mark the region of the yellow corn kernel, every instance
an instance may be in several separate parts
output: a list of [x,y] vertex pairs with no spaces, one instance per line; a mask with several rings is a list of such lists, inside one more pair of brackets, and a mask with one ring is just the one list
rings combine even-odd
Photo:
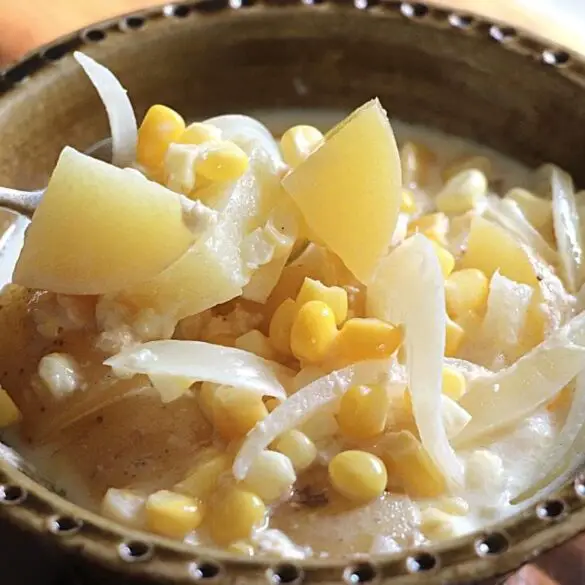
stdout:
[[568,385],[561,389],[561,391],[547,404],[546,408],[550,411],[554,411],[560,409],[564,409],[569,407],[573,399],[574,392],[574,388],[572,384],[568,384]]
[[464,315],[470,311],[481,312],[486,306],[489,288],[489,281],[485,274],[480,270],[471,268],[471,269],[458,270],[450,274],[445,283],[445,292],[447,311],[450,317],[455,318]]
[[376,498],[383,494],[387,481],[387,473],[383,461],[376,456],[368,452],[356,450],[350,450],[337,454],[330,462],[328,468],[329,478],[334,489],[349,500],[356,502],[367,502]]
[[201,523],[203,516],[201,503],[197,500],[184,495],[165,490],[162,490],[148,496],[145,507],[147,528],[157,534],[171,538],[183,539],[188,533],[196,529]]
[[414,195],[412,191],[407,188],[403,188],[402,190],[401,209],[400,207],[401,212],[409,214],[415,213],[416,209],[416,203]]
[[0,388],[0,428],[6,427],[16,423],[21,419],[21,415],[20,411],[8,393],[4,389]]
[[140,529],[144,528],[145,522],[145,508],[146,498],[142,495],[126,490],[110,488],[106,493],[101,504],[101,511],[102,515],[123,525],[133,528]]
[[297,473],[303,471],[311,466],[314,462],[317,456],[317,448],[311,439],[299,430],[291,430],[280,436],[274,443],[274,449],[288,457]]
[[340,430],[346,437],[356,440],[360,440],[372,438],[382,433],[385,427],[390,400],[387,390],[383,386],[375,385],[352,386],[341,398],[337,419]]
[[269,329],[269,340],[277,351],[286,356],[291,356],[291,331],[298,312],[298,307],[296,303],[293,299],[288,298],[281,303],[275,311],[270,322]]
[[216,143],[212,143],[202,157],[197,161],[196,168],[197,173],[210,180],[215,182],[232,181],[237,179],[247,171],[249,163],[248,155],[239,147],[234,143],[230,141],[221,141]]
[[459,401],[466,391],[466,381],[464,376],[456,369],[448,367],[444,367],[442,371],[442,393],[455,401]]
[[210,508],[208,512],[209,528],[212,539],[219,545],[226,546],[234,542],[248,539],[255,528],[262,527],[266,520],[266,507],[260,498],[255,494],[236,487],[227,487],[218,491],[212,499]]
[[253,556],[255,552],[253,546],[247,543],[240,541],[230,544],[227,548],[228,551],[236,554],[249,557]]
[[453,516],[441,510],[434,507],[429,507],[421,511],[420,520],[420,529],[424,536],[430,540],[435,541],[441,541],[451,539],[461,535],[461,531],[457,529]]
[[306,159],[313,151],[317,149],[323,140],[323,135],[318,129],[311,126],[304,125],[300,125],[291,128],[284,133],[281,139],[280,144],[281,150],[285,163],[292,168],[296,167]]
[[398,362],[402,365],[406,365],[407,360],[406,349],[404,345],[401,345],[398,350],[397,353],[397,358]]
[[453,516],[464,516],[468,514],[470,510],[469,503],[463,497],[444,497],[435,501],[434,505],[442,511]]
[[266,408],[269,413],[276,409],[281,403],[279,399],[272,397],[271,398],[265,399],[264,402]]
[[215,393],[217,385],[212,383],[204,382],[197,394],[198,402],[199,407],[209,422],[213,422],[213,407],[215,399]]
[[382,359],[390,356],[396,351],[402,340],[402,330],[378,319],[372,318],[352,318],[345,322],[336,339],[331,353],[333,361],[336,367],[340,368],[356,362],[373,359]]
[[446,323],[446,331],[445,354],[446,357],[455,357],[463,340],[465,332],[462,327],[447,316]]
[[513,188],[506,194],[505,199],[509,199],[515,201],[520,208],[527,220],[538,230],[548,234],[552,229],[552,205],[551,200],[540,197],[525,189],[519,188]]
[[335,415],[331,410],[323,409],[312,416],[304,423],[300,426],[299,430],[309,437],[313,441],[317,441],[329,438],[336,434],[339,429]]
[[437,208],[442,212],[450,214],[462,214],[478,207],[481,203],[485,201],[488,187],[487,178],[482,172],[476,169],[470,169],[461,172],[450,179],[444,186],[437,195],[435,201]]
[[138,131],[137,162],[151,172],[163,165],[165,155],[170,143],[175,142],[185,130],[185,123],[183,119],[177,112],[163,105],[154,105],[147,112]]
[[261,332],[258,330],[254,329],[235,339],[235,347],[255,354],[268,360],[277,361],[279,356],[267,337]]
[[327,355],[333,344],[338,333],[334,312],[329,305],[321,301],[315,300],[303,304],[300,308],[292,326],[290,337],[290,347],[296,358],[312,362],[318,362],[323,360]]
[[452,272],[455,265],[455,259],[453,255],[445,248],[439,244],[432,240],[431,239],[431,243],[435,250],[444,277],[447,278]]
[[264,502],[270,503],[280,499],[289,493],[296,479],[296,474],[291,460],[285,455],[276,451],[265,450],[254,460],[242,484],[244,488],[260,496]]
[[297,306],[302,307],[305,303],[315,300],[324,302],[333,310],[337,325],[341,325],[347,318],[348,306],[348,297],[346,289],[336,286],[326,286],[316,280],[306,277],[296,298]]
[[177,141],[178,143],[198,145],[209,142],[216,142],[221,140],[222,135],[221,130],[212,124],[196,122],[191,124],[186,128]]
[[424,185],[429,178],[432,165],[435,161],[435,156],[428,148],[418,143],[408,141],[400,149],[400,156],[403,184],[408,187]]
[[386,436],[384,450],[380,455],[386,466],[388,474],[394,480],[399,481],[406,494],[413,498],[423,498],[438,497],[446,491],[446,483],[444,477],[427,452],[413,434],[407,431],[402,431]]
[[183,494],[196,498],[201,501],[206,501],[216,488],[221,475],[229,471],[232,464],[232,459],[227,453],[218,453],[218,454],[202,462],[182,481],[175,485],[174,489]]
[[450,179],[464,171],[474,169],[482,172],[487,178],[491,177],[493,170],[491,160],[484,156],[473,155],[460,157],[451,162],[442,170],[441,175],[444,182],[448,182]]
[[413,413],[413,409],[412,396],[409,389],[407,388],[406,388],[402,396],[403,398],[404,406],[407,412]]
[[412,235],[416,233],[420,233],[437,243],[443,245],[446,240],[446,235],[449,230],[449,218],[443,213],[434,213],[422,216],[415,220],[409,223],[407,233],[408,236]]
[[260,395],[256,392],[232,387],[223,386],[216,389],[213,405],[213,422],[215,429],[223,439],[228,441],[242,437],[246,434],[261,420],[267,416],[268,412]]

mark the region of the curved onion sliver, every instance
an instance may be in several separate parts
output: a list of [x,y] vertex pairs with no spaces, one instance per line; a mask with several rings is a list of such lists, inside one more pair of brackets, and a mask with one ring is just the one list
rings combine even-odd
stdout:
[[108,69],[83,53],[76,51],[73,56],[85,72],[97,91],[105,107],[109,122],[112,141],[112,163],[119,167],[130,167],[135,161],[138,136],[136,119],[133,108],[125,90],[113,73]]
[[[103,362],[122,375],[144,374],[152,377],[151,380],[155,386],[159,376],[170,376],[185,381],[202,381],[256,391],[266,396],[272,396],[283,400],[286,396],[286,388],[292,386],[293,373],[287,368],[279,364],[264,359],[252,353],[239,349],[197,341],[173,340],[149,342],[127,349]],[[185,390],[191,385],[185,383]],[[166,383],[165,378],[160,379]]]
[[573,182],[570,176],[558,167],[553,167],[551,171],[552,206],[554,231],[560,258],[560,264],[567,289],[572,293],[576,293],[585,281],[585,260],[581,235],[581,229]]
[[404,342],[407,357],[408,383],[412,399],[414,416],[423,445],[450,483],[457,487],[463,484],[463,468],[450,444],[441,414],[442,374],[446,326],[444,279],[435,251],[430,241],[424,235],[416,234],[397,247],[390,255],[382,259],[368,288],[367,314],[404,327]]

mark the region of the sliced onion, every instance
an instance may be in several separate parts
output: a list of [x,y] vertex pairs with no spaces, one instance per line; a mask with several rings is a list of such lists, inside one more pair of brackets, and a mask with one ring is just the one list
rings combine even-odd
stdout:
[[138,136],[136,119],[133,108],[125,90],[113,73],[105,67],[83,53],[76,51],[73,56],[85,72],[96,89],[105,107],[109,123],[112,142],[112,164],[122,168],[132,166],[136,159],[136,152]]
[[206,119],[205,123],[212,124],[221,130],[223,138],[234,142],[243,147],[247,144],[251,143],[261,147],[269,156],[275,166],[278,167],[284,164],[280,150],[278,145],[271,133],[263,124],[254,118],[248,116],[237,114],[227,114]]
[[550,266],[544,263],[534,256],[530,250],[527,250],[528,255],[540,278],[539,287],[543,302],[545,303],[549,318],[548,329],[545,333],[548,334],[564,324],[575,314],[575,309],[578,309],[575,297],[567,292],[561,280],[554,272]]
[[560,258],[560,263],[567,288],[571,293],[576,293],[585,281],[585,260],[583,252],[583,243],[581,237],[581,229],[573,182],[570,176],[558,167],[553,167],[551,171],[552,206],[554,231]]
[[518,357],[517,353],[522,331],[533,293],[532,287],[511,280],[496,271],[491,279],[486,314],[482,326],[479,343],[481,355],[479,361],[493,369],[500,369],[501,364],[497,361],[503,357],[505,363],[511,363]]
[[564,424],[556,438],[554,446],[548,453],[543,454],[542,463],[538,468],[537,472],[531,479],[529,488],[517,494],[513,499],[513,503],[517,503],[533,496],[538,492],[549,489],[550,484],[557,478],[563,475],[565,470],[571,467],[576,460],[582,461],[585,450],[585,408],[585,371],[581,371],[576,377],[575,390],[571,405]]
[[408,224],[411,217],[406,213],[399,213],[397,220],[396,226],[392,237],[391,244],[392,246],[396,246],[403,242],[406,239],[408,230]]
[[[263,227],[256,230],[260,237],[260,241],[265,243],[269,250],[270,257],[267,263],[259,263],[258,269],[253,273],[248,283],[243,287],[242,298],[264,304],[280,280],[281,275],[293,249],[299,232],[299,223],[300,219],[297,215],[297,210],[290,198],[284,198],[276,204]],[[246,251],[242,249],[242,259],[249,265],[251,259],[246,257]],[[249,243],[254,232],[247,238]],[[243,245],[247,244],[245,239]]]
[[104,364],[111,367],[121,375],[146,374],[155,378],[150,380],[156,385],[157,375],[171,376],[183,380],[204,381],[256,391],[266,396],[271,396],[284,400],[286,396],[286,388],[292,385],[293,372],[280,364],[263,359],[252,353],[243,350],[197,341],[170,340],[148,342],[124,351],[106,360]]
[[472,382],[468,391],[460,401],[461,406],[467,410],[473,418],[458,436],[455,442],[458,447],[469,444],[528,416],[540,406],[548,402],[585,367],[585,312],[575,317],[562,328],[552,333],[550,337],[509,367],[491,375],[479,378]]
[[441,397],[441,411],[443,423],[448,438],[451,439],[458,435],[469,422],[472,419],[468,412],[455,401],[444,394]]
[[381,261],[368,289],[367,306],[368,315],[382,319],[392,324],[404,326],[409,386],[412,398],[414,416],[423,445],[448,480],[456,486],[462,485],[463,475],[462,467],[449,442],[441,414],[442,374],[446,326],[444,279],[435,251],[431,243],[425,236],[418,234],[407,240]]
[[488,203],[483,213],[484,217],[498,224],[515,236],[522,242],[530,247],[544,260],[549,264],[556,265],[559,259],[556,251],[551,247],[537,230],[528,221],[515,201],[493,196],[488,199]]
[[244,480],[253,461],[281,434],[297,427],[308,420],[317,412],[340,397],[353,385],[379,383],[383,381],[400,381],[403,377],[403,368],[393,360],[362,362],[330,373],[316,380],[293,394],[261,421],[249,432],[234,461],[233,474],[237,480]]

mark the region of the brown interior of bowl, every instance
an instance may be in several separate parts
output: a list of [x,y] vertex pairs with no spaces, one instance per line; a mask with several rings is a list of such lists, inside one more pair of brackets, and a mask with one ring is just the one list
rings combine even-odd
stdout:
[[[128,90],[139,118],[152,103],[165,103],[191,118],[257,109],[320,108],[348,110],[377,95],[393,117],[473,139],[531,165],[550,160],[568,169],[580,184],[585,182],[585,138],[585,103],[580,92],[585,79],[585,64],[567,52],[549,47],[529,35],[466,16],[405,2],[249,2],[237,3],[203,0],[97,25],[89,31],[74,34],[33,55],[0,77],[0,184],[22,188],[43,187],[63,145],[85,149],[108,135],[106,117],[96,93],[70,54],[77,47],[111,68]],[[276,565],[265,574],[268,564],[230,561],[227,554],[217,554],[212,564],[184,546],[152,538],[131,534],[65,503],[3,463],[0,479],[28,497],[1,497],[0,512],[19,525],[47,532],[47,520],[56,514],[83,520],[68,531],[49,529],[64,537],[64,545],[83,546],[89,559],[119,570],[189,582],[196,578],[259,580],[293,583],[301,580],[367,582],[376,579],[413,579],[409,573],[422,572],[426,583],[444,583],[502,573],[519,565],[537,550],[554,545],[585,527],[579,483],[565,488],[562,522],[529,511],[487,535],[467,538],[409,557],[402,555],[380,563],[343,565],[310,563],[302,568]],[[128,539],[141,538],[134,551],[123,543]]]
[[[133,20],[122,31],[109,29],[105,39],[83,49],[110,66],[127,87],[139,117],[152,103],[166,103],[190,117],[260,108],[317,107],[350,109],[377,94],[392,116],[469,137],[533,165],[545,160],[561,163],[580,180],[585,174],[582,163],[585,149],[580,130],[585,122],[585,110],[578,86],[538,60],[525,57],[522,52],[537,48],[508,30],[490,31],[488,24],[471,24],[467,30],[452,26],[444,14],[414,10],[411,18],[402,17],[393,6],[368,10],[340,9],[331,5],[297,6],[266,9],[259,6],[238,10],[210,10],[180,18]],[[0,130],[2,137],[0,180],[3,184],[30,187],[43,185],[60,149],[67,144],[83,148],[107,135],[106,118],[95,92],[71,57],[44,64],[60,56],[59,50],[47,50],[36,61],[41,70],[6,94],[0,105]],[[31,63],[26,63],[8,74],[9,81],[26,73]],[[502,45],[515,46],[519,51],[502,51]],[[212,8],[223,3],[207,2]],[[436,26],[421,26],[432,21]]]

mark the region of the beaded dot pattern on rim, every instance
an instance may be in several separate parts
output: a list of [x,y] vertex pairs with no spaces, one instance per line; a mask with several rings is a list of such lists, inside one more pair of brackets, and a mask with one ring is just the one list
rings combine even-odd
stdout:
[[[284,584],[316,583],[334,580],[349,585],[364,585],[377,582],[399,583],[415,574],[435,575],[438,583],[451,583],[460,576],[459,565],[464,559],[471,575],[486,577],[506,572],[532,556],[531,549],[540,544],[545,549],[565,539],[567,534],[577,534],[585,525],[585,477],[576,478],[549,499],[502,523],[491,532],[465,537],[422,551],[413,551],[373,562],[341,563],[327,569],[314,565],[235,560],[223,551],[194,562],[192,548],[148,535],[141,539],[128,538],[125,530],[75,506],[39,486],[29,489],[33,482],[17,470],[0,466],[0,507],[24,525],[30,525],[32,516],[27,510],[33,510],[36,518],[44,515],[46,531],[63,546],[84,536],[105,542],[110,553],[105,560],[112,563],[114,556],[123,566],[131,564],[148,572],[153,569],[149,566],[161,551],[171,551],[172,555],[164,554],[165,566],[179,568],[188,581],[229,582],[237,576],[241,583],[258,582],[258,576],[264,574],[266,583],[271,585]],[[296,6],[303,10],[337,10],[382,11],[424,27],[452,28],[458,34],[482,35],[501,46],[502,51],[511,51],[539,61],[546,67],[556,68],[559,74],[574,79],[577,75],[581,84],[585,86],[585,61],[564,49],[548,45],[528,34],[472,14],[451,12],[419,2],[402,2],[394,0],[310,0],[281,1],[267,0],[194,0],[184,3],[173,3],[158,9],[151,9],[100,24],[68,36],[30,55],[9,69],[0,72],[0,95],[21,84],[44,67],[49,67],[85,45],[107,42],[109,34],[120,31],[128,35],[136,34],[161,19],[183,21],[208,15],[249,10],[277,10]],[[485,564],[486,559],[498,558],[503,562],[496,571]],[[559,526],[572,523],[565,533],[558,532]],[[515,549],[516,557],[507,559]],[[534,537],[525,539],[527,533]]]

